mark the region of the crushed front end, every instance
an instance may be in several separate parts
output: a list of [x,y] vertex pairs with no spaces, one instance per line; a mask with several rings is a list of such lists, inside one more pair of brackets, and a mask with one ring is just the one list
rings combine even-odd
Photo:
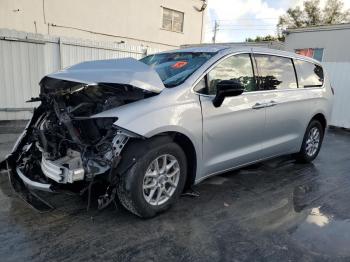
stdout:
[[[23,191],[34,192],[38,190],[56,192],[62,190],[72,189],[74,184],[81,191],[89,187],[97,180],[103,181],[107,188],[114,186],[116,182],[111,171],[117,166],[123,148],[130,139],[137,138],[137,135],[119,128],[114,124],[118,118],[94,118],[98,113],[131,103],[154,95],[154,93],[128,85],[107,83],[91,85],[46,77],[41,82],[41,92],[39,97],[31,100],[41,102],[40,106],[34,110],[33,116],[15,145],[11,153],[3,163],[7,170],[10,180],[16,191]],[[103,199],[100,204],[104,205],[111,199]]]

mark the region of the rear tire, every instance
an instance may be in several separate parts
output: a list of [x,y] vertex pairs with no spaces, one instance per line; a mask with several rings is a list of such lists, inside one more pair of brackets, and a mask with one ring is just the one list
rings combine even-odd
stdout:
[[187,163],[185,154],[179,145],[173,142],[169,142],[154,147],[138,159],[136,163],[124,174],[120,178],[117,193],[121,204],[128,210],[138,216],[144,218],[148,218],[153,217],[157,214],[170,208],[179,197],[183,190],[186,181]]
[[323,140],[324,134],[324,129],[321,123],[317,120],[312,120],[309,124],[304,135],[303,143],[302,144],[301,149],[297,155],[296,153],[296,158],[298,162],[307,163],[312,162],[317,156],[321,148]]

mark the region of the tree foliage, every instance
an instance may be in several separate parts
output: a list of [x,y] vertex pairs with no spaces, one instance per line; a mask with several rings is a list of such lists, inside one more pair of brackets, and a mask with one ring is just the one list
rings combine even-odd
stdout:
[[320,0],[307,0],[303,2],[303,7],[298,6],[294,8],[289,8],[284,16],[283,14],[279,19],[278,27],[281,29],[288,28],[297,28],[301,27],[310,26],[342,23],[350,21],[350,10],[344,10],[344,4],[342,0],[327,0],[325,7],[321,10],[320,4]]
[[344,7],[344,3],[342,1],[336,0],[331,0],[333,1],[328,0],[326,5],[323,11],[323,22],[326,24],[335,24],[345,22],[349,22],[350,20],[350,10],[342,11]]
[[266,36],[257,36],[254,38],[246,38],[245,42],[264,42],[265,40],[265,42],[269,41],[267,42],[280,41],[284,41],[284,37],[282,36],[276,36],[268,35]]
[[258,36],[254,38],[247,38],[246,42],[276,41],[284,41],[284,37],[281,30],[288,28],[297,28],[309,26],[325,25],[330,24],[337,24],[341,23],[350,22],[350,9],[344,9],[344,2],[341,0],[328,0],[322,9],[320,5],[320,0],[305,0],[302,6],[297,6],[294,8],[289,8],[284,15],[279,17],[279,21],[277,27],[279,32],[277,36],[273,36],[269,35],[265,36]]

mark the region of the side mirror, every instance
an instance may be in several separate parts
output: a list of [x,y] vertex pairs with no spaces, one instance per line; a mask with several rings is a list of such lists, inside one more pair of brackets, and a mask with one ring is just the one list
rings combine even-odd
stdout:
[[224,101],[225,97],[229,97],[241,95],[244,91],[244,87],[243,86],[239,81],[235,80],[223,80],[218,83],[217,82],[216,91],[216,95],[214,99],[213,100],[213,105],[216,107],[220,107]]

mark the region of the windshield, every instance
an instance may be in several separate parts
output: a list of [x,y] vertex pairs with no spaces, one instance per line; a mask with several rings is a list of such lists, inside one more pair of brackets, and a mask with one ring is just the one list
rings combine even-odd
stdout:
[[181,84],[195,71],[207,61],[217,53],[211,52],[175,52],[173,53],[164,53],[151,55],[141,59],[140,61],[152,67],[159,75],[161,79],[166,87],[173,87]]

